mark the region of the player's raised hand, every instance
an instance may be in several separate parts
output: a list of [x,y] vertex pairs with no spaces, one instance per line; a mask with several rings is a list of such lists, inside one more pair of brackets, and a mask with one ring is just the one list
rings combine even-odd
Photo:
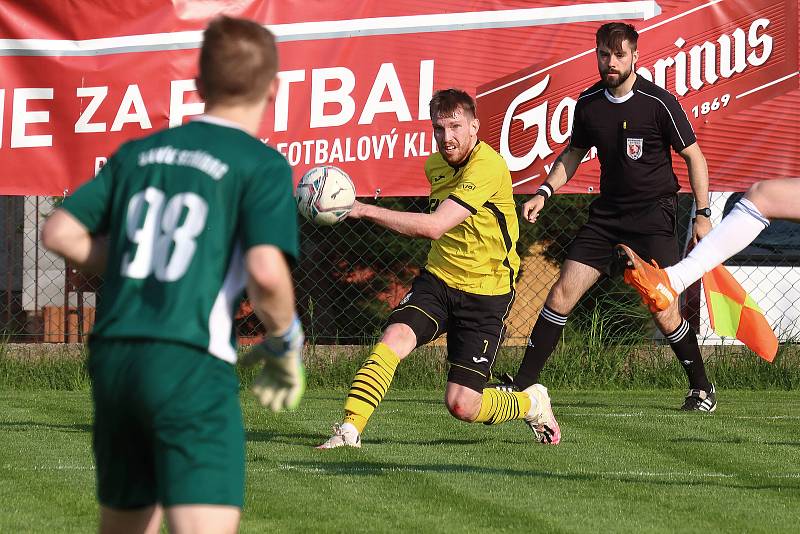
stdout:
[[254,381],[251,389],[261,404],[273,411],[277,412],[285,409],[292,410],[297,407],[305,391],[306,381],[302,357],[303,347],[305,338],[300,320],[296,316],[289,329],[282,335],[268,337],[254,347],[242,358],[241,363],[246,366],[252,365],[259,362],[263,362],[263,368]]
[[535,223],[539,213],[543,207],[546,199],[540,195],[536,195],[522,205],[522,215],[523,219],[531,223]]

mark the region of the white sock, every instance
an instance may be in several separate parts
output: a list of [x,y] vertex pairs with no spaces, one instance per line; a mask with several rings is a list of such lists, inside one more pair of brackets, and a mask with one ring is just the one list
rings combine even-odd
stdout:
[[355,433],[356,435],[360,434],[358,431],[357,427],[351,423],[347,422],[341,424],[341,428],[344,432],[349,433]]
[[528,393],[528,394],[531,404],[530,408],[528,412],[528,416],[533,416],[537,413],[537,409],[539,404],[537,399],[535,395],[531,393]]
[[665,269],[674,290],[679,293],[698,280],[706,273],[743,249],[753,241],[769,224],[769,220],[762,215],[754,204],[745,198],[741,198],[734,207],[718,226],[714,227],[692,250],[687,257],[675,265]]

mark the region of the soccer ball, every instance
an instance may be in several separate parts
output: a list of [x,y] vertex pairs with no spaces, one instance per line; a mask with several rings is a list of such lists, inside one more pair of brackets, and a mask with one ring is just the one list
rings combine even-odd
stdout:
[[298,210],[305,218],[319,225],[333,225],[346,218],[352,207],[356,197],[354,185],[347,173],[334,166],[320,166],[311,169],[303,175],[297,186],[295,194]]

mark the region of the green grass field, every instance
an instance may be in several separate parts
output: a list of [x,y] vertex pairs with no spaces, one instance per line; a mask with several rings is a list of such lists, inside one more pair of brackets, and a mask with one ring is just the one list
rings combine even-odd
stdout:
[[[393,391],[379,409],[364,436],[364,449],[314,450],[340,415],[343,390],[311,390],[298,413],[273,415],[259,408],[246,393],[243,398],[248,436],[247,493],[242,532],[636,532],[797,532],[800,527],[800,393],[781,391],[720,391],[718,411],[710,416],[678,412],[682,390],[553,392],[554,407],[562,425],[563,443],[556,447],[535,444],[521,421],[493,427],[461,423],[448,416],[439,391]],[[5,389],[0,398],[0,532],[86,532],[95,529],[94,474],[91,452],[91,409],[88,391],[21,391]]]

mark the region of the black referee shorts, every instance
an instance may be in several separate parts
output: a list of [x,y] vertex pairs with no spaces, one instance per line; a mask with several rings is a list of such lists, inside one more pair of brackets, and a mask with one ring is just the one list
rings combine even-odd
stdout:
[[478,295],[452,288],[428,271],[423,270],[414,280],[411,289],[389,316],[388,324],[400,323],[408,325],[416,334],[417,347],[426,344],[447,332],[447,348],[450,367],[447,380],[477,391],[481,392],[490,376],[498,349],[505,333],[505,321],[510,311],[514,297],[514,291],[504,295]]
[[616,258],[614,246],[619,243],[627,244],[640,256],[647,261],[655,259],[661,267],[672,266],[680,260],[680,254],[676,224],[677,196],[673,195],[642,203],[621,205],[613,203],[601,196],[590,205],[588,221],[578,232],[568,248],[567,258],[592,267],[609,276],[616,276],[622,274],[623,266]]

